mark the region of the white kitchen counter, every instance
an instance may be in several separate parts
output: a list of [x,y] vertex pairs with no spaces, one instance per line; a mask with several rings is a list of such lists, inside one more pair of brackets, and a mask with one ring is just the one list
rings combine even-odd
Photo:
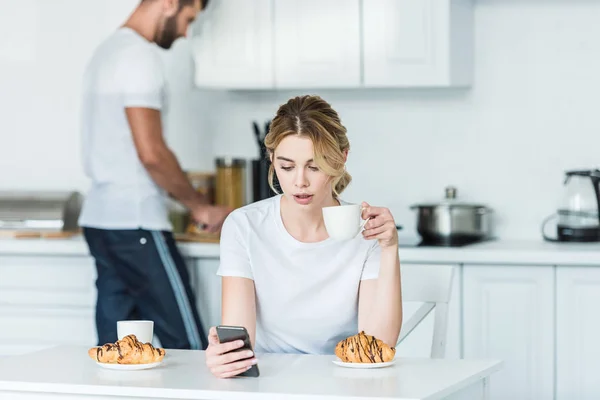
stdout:
[[[67,239],[14,239],[0,238],[0,255],[29,255],[50,256],[54,255],[61,256],[85,256],[89,255],[88,248],[82,235]],[[205,257],[219,257],[219,248],[217,244],[201,243],[180,243],[179,246],[183,255],[187,256],[200,258]]]
[[401,262],[446,263],[477,264],[488,264],[505,265],[509,264],[548,265],[591,265],[600,266],[600,243],[579,244],[575,243],[552,243],[541,240],[521,241],[495,240],[482,243],[461,247],[450,248],[446,247],[426,247],[418,248],[412,247],[406,248],[401,246],[400,251]]
[[[418,263],[500,264],[557,265],[591,265],[600,266],[600,243],[581,244],[569,243],[550,243],[540,240],[522,241],[497,240],[456,248],[440,247],[400,247],[401,262]],[[82,237],[77,237],[70,239],[0,239],[0,255],[43,255],[84,256],[88,255],[88,249]],[[195,258],[219,258],[219,248],[217,244],[190,243],[180,243],[180,248],[184,256]]]
[[395,365],[387,368],[364,370],[342,368],[333,364],[334,355],[258,354],[261,377],[254,378],[218,379],[211,375],[205,365],[204,352],[198,351],[168,350],[163,364],[154,369],[137,371],[117,371],[100,368],[87,354],[87,346],[61,346],[21,356],[0,358],[0,399],[113,399],[154,398],[158,399],[275,400],[290,398],[298,400],[325,400],[352,399],[360,400],[391,399],[415,400],[420,399],[481,399],[485,390],[484,381],[503,366],[500,361],[488,360],[398,359]]

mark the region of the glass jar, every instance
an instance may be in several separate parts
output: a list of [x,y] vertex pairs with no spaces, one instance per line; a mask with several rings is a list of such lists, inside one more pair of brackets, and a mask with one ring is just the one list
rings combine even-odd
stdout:
[[246,168],[246,162],[244,159],[223,157],[216,159],[216,173],[215,196],[216,204],[228,206],[234,209],[245,205],[245,190]]
[[215,182],[216,178],[215,173],[190,171],[187,174],[189,180],[191,184],[197,192],[202,194],[206,199],[209,204],[215,204]]

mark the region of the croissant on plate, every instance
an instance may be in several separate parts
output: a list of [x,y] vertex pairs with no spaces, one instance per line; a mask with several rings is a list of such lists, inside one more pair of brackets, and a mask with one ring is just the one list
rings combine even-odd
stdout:
[[147,364],[162,361],[166,353],[164,349],[160,348],[155,348],[151,343],[143,343],[138,340],[135,335],[129,335],[114,343],[107,343],[102,346],[90,348],[87,353],[91,358],[101,363],[124,364]]
[[357,363],[379,363],[391,361],[395,355],[396,349],[387,345],[382,341],[370,335],[365,334],[362,330],[359,334],[347,338],[339,342],[336,346],[334,354],[344,362]]

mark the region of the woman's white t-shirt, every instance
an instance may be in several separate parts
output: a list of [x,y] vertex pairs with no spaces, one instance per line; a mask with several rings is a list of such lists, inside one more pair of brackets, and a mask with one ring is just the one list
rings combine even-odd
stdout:
[[380,249],[376,240],[367,241],[360,234],[352,240],[340,241],[329,239],[315,243],[303,243],[292,237],[284,227],[280,212],[281,196],[277,196],[234,210],[227,218],[222,228],[220,244],[220,264],[217,274],[221,276],[245,277],[254,281],[256,293],[257,317],[255,352],[333,354],[335,345],[341,340],[358,332],[358,292],[360,281],[379,277]]

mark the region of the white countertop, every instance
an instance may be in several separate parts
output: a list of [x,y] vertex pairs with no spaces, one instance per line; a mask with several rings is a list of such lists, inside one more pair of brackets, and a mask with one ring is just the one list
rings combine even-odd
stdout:
[[[63,256],[84,256],[89,255],[89,250],[83,236],[77,236],[67,239],[38,239],[34,238],[18,239],[0,238],[0,255],[32,255],[49,256],[54,255]],[[219,257],[219,248],[218,244],[202,243],[179,243],[179,247],[183,255],[191,257]]]
[[[482,243],[459,247],[405,247],[401,246],[399,251],[402,262],[413,263],[445,263],[518,265],[522,264],[535,265],[591,265],[600,266],[600,243],[579,244],[575,243],[551,243],[540,240],[521,241],[500,239]],[[77,237],[70,239],[0,239],[0,255],[32,255],[49,256],[53,255],[80,256],[88,255],[88,248],[82,237]],[[188,243],[180,243],[179,246],[184,256],[199,258],[219,258],[219,244]]]
[[78,346],[61,346],[26,355],[0,358],[0,398],[3,392],[42,393],[117,396],[170,399],[259,400],[281,399],[291,395],[296,400],[371,399],[440,399],[476,383],[500,369],[503,363],[493,360],[400,359],[393,366],[379,369],[362,370],[342,368],[331,363],[335,356],[295,355],[270,354],[258,355],[261,377],[255,378],[218,379],[211,375],[204,364],[204,351],[168,350],[163,364],[154,369],[137,371],[118,371],[101,368],[87,355],[87,348]]
[[541,265],[591,265],[600,266],[600,243],[556,243],[546,242],[541,239],[525,241],[499,239],[461,247],[400,247],[400,258],[403,262],[482,264],[495,264],[504,265],[513,264],[520,265],[525,264],[530,265],[534,264]]

